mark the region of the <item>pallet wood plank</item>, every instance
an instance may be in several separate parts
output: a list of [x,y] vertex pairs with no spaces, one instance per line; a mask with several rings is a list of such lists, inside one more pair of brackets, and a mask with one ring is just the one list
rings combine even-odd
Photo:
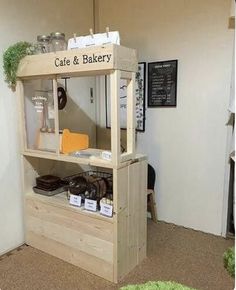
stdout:
[[128,168],[128,174],[129,178],[128,185],[128,246],[129,250],[128,255],[128,269],[130,270],[134,268],[138,263],[138,238],[139,232],[138,234],[139,226],[137,220],[138,222],[138,210],[140,199],[139,201],[140,196],[139,191],[140,193],[139,182],[139,170],[140,164],[138,163],[133,163],[135,164],[131,164]]
[[[49,238],[55,241],[61,242],[63,244],[70,246],[88,254],[92,255],[108,262],[113,262],[113,242],[107,241],[100,235],[100,238],[96,237],[96,232],[91,234],[91,227],[89,233],[85,228],[81,231],[80,227],[75,227],[69,226],[68,228],[68,224],[63,218],[63,216],[58,210],[57,215],[62,216],[57,222],[55,214],[53,222],[49,221],[48,215],[38,214],[38,208],[41,206],[40,203],[36,203],[33,208],[35,213],[33,217],[32,212],[32,206],[29,211],[28,208],[30,207],[26,202],[26,227],[27,231],[31,231],[35,233]],[[54,207],[48,205],[47,210],[49,215],[53,215]],[[73,219],[70,220],[73,222]],[[76,217],[79,218],[79,216]]]
[[87,216],[80,214],[81,213],[71,211],[63,208],[59,208],[55,206],[52,207],[52,205],[43,203],[32,198],[28,198],[26,205],[27,214],[28,216],[45,220],[53,224],[59,224],[64,226],[69,229],[76,230],[83,234],[91,235],[109,242],[113,243],[113,227],[112,223],[97,219]]
[[136,71],[137,69],[137,55],[135,50],[114,44],[105,45],[85,48],[47,53],[38,55],[27,56],[21,60],[17,73],[17,78],[38,77],[51,77],[57,75],[66,75],[75,76],[97,74],[102,74],[110,72],[113,70]]
[[112,282],[113,280],[113,269],[112,264],[100,259],[93,256],[89,255],[70,246],[62,244],[61,242],[55,241],[49,238],[35,233],[36,232],[28,231],[26,234],[26,241],[29,245],[49,254],[75,265],[94,274],[104,278]]
[[111,75],[111,105],[110,103],[112,115],[111,116],[111,136],[112,136],[111,140],[111,144],[112,160],[113,166],[117,166],[120,162],[120,96],[119,98],[120,91],[120,87],[119,89],[120,83],[120,71],[116,70]]
[[138,218],[138,248],[138,265],[145,257],[146,259],[147,237],[147,215],[146,211],[147,207],[147,197],[146,193],[147,187],[147,162],[148,161],[144,160],[139,163],[140,164],[139,171],[139,199],[138,214],[137,212]]
[[124,167],[117,170],[113,170],[113,181],[114,209],[115,212],[118,213],[127,207],[127,203],[128,183],[128,167]]
[[132,73],[132,79],[127,82],[127,153],[131,154],[130,159],[133,159],[135,154],[135,127],[136,119],[135,110],[136,106],[135,91],[135,73]]
[[117,218],[117,250],[117,282],[123,279],[125,275],[129,272],[128,261],[128,255],[129,251],[128,244],[128,216],[128,211],[126,207],[124,210],[118,213]]
[[100,239],[93,235],[84,234],[78,230],[71,229],[59,224],[52,223],[38,218],[33,217],[28,215],[27,218],[27,231],[31,231],[38,235],[44,236],[56,242],[59,242],[63,244],[71,247],[85,253],[98,258],[107,262],[112,263],[113,259],[113,244],[104,240]]

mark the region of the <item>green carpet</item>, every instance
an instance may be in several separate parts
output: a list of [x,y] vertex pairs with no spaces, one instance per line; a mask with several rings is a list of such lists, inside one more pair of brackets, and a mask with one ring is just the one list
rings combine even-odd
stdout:
[[153,282],[152,283],[151,281],[144,284],[136,285],[130,285],[120,288],[120,290],[197,290],[186,286],[173,282],[168,281],[168,282],[161,281]]

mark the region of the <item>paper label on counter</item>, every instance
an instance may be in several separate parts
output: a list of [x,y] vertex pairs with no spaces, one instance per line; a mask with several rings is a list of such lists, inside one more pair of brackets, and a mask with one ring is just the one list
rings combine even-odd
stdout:
[[80,207],[81,205],[81,196],[77,196],[77,195],[70,194],[70,198],[69,203],[72,205]]
[[112,153],[109,151],[102,151],[101,155],[102,159],[109,160],[113,159],[112,158]]
[[85,203],[84,207],[86,210],[95,211],[96,213],[97,209],[97,202],[96,200],[86,199],[85,198]]
[[113,207],[114,206],[103,203],[100,203],[101,208],[100,211],[101,214],[109,217],[112,217]]

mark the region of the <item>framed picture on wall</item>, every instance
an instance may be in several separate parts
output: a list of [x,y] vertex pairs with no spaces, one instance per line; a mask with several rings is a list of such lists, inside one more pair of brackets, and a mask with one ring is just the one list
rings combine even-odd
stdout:
[[[146,77],[146,63],[141,61],[138,65],[138,70],[136,74],[135,85],[136,112],[136,131],[145,132],[145,99]],[[127,80],[121,78],[120,85],[120,123],[121,129],[126,129],[127,119]],[[111,128],[111,122],[110,101],[110,94],[109,96],[110,89],[110,85],[108,77],[106,75],[105,80],[105,88],[106,110],[106,128]]]
[[148,63],[148,107],[175,107],[177,103],[177,78],[178,60],[170,60],[168,61],[160,61],[156,62]]

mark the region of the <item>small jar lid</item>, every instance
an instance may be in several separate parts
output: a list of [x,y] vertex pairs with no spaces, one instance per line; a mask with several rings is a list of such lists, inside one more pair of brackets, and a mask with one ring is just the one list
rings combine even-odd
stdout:
[[37,39],[38,42],[42,42],[43,41],[44,42],[48,42],[50,40],[50,36],[46,35],[39,35],[38,34]]
[[63,39],[64,41],[65,37],[65,34],[60,32],[52,32],[50,35],[51,39]]

